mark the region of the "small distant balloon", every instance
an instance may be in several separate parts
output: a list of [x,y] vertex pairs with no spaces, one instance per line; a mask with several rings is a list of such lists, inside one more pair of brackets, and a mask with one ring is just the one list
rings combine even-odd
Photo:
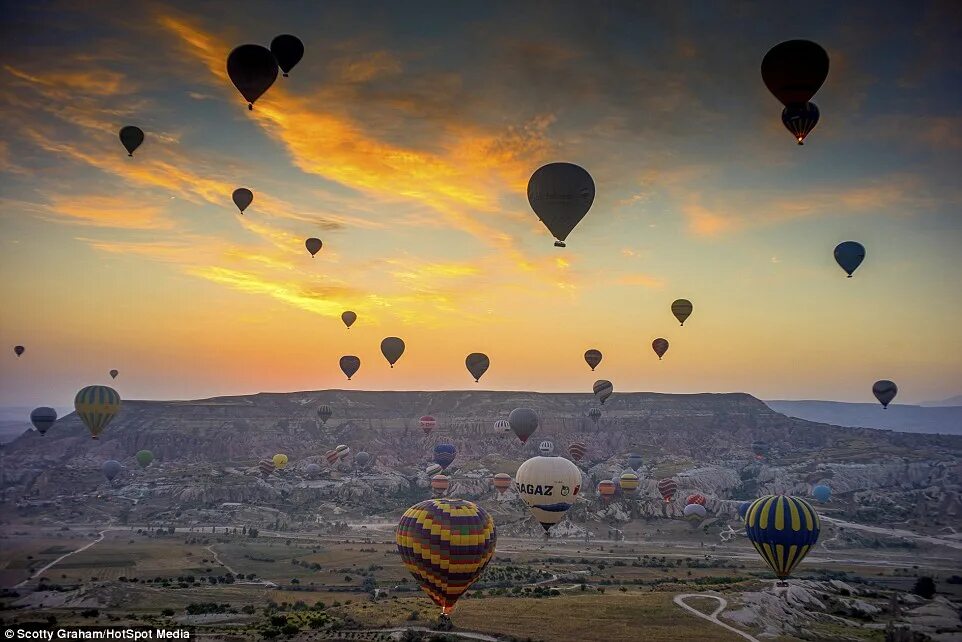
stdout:
[[804,104],[794,104],[784,107],[782,114],[782,121],[787,130],[793,134],[798,145],[803,145],[805,139],[818,123],[819,117],[819,111],[817,107],[814,103],[809,102]]
[[696,493],[694,494],[690,494],[686,499],[686,505],[697,504],[704,506],[707,500],[705,496],[701,494]]
[[749,501],[746,501],[739,504],[738,508],[738,512],[739,516],[742,520],[745,520],[748,510],[753,502]]
[[818,501],[822,503],[829,501],[831,494],[831,488],[824,484],[820,484],[815,486],[812,491],[812,496]]
[[357,318],[357,314],[352,311],[344,311],[341,316],[343,322],[348,329],[353,325]]
[[313,258],[321,249],[323,244],[321,240],[314,237],[306,239],[305,244],[306,248]]
[[889,380],[880,380],[873,384],[872,391],[877,400],[883,405],[883,409],[886,409],[890,402],[896,397],[898,390],[897,384]]
[[14,353],[15,353],[17,357],[19,357],[25,352],[25,348],[21,345],[18,345],[14,347]]
[[683,327],[685,321],[691,314],[693,310],[693,304],[688,299],[676,299],[671,305],[671,312]]
[[248,103],[249,110],[253,110],[253,103],[270,88],[276,79],[278,72],[278,66],[273,53],[262,45],[246,44],[237,47],[230,52],[227,61],[227,71],[229,78]]
[[643,458],[639,454],[635,453],[630,453],[627,458],[627,463],[628,467],[637,472],[643,463]]
[[270,49],[276,60],[277,64],[283,72],[283,77],[288,77],[289,72],[293,69],[302,58],[304,53],[304,45],[300,39],[290,34],[283,34],[274,38],[270,45]]
[[677,491],[677,482],[671,478],[666,478],[659,481],[657,485],[657,489],[662,496],[665,503],[670,503]]
[[276,469],[281,469],[285,468],[289,460],[287,455],[278,453],[272,457],[272,461]]
[[342,371],[347,377],[349,381],[355,373],[359,370],[361,363],[360,359],[356,356],[348,355],[340,358],[339,364]]
[[154,454],[149,450],[144,449],[137,452],[135,456],[136,459],[141,468],[145,468],[150,465],[154,459]]
[[246,188],[236,188],[232,194],[232,200],[242,214],[243,214],[247,207],[251,206],[254,196],[252,191]]
[[102,472],[104,476],[108,481],[112,481],[122,470],[122,466],[117,460],[106,460],[102,466]]
[[389,363],[392,368],[404,353],[405,347],[404,341],[397,337],[387,337],[381,341],[381,350],[382,354]]
[[595,196],[595,185],[589,173],[580,166],[564,162],[555,162],[543,166],[534,172],[529,181],[527,188],[527,195],[531,208],[556,239],[555,246],[565,247],[565,240],[570,233],[589,211]]
[[506,473],[496,473],[492,479],[492,484],[499,494],[503,494],[511,487],[512,479],[510,475]]
[[471,353],[466,358],[465,363],[469,373],[475,378],[476,384],[483,375],[488,369],[491,363],[488,356],[482,353]]
[[444,469],[451,465],[456,457],[457,453],[457,449],[455,445],[450,443],[439,443],[434,448],[434,462],[439,465]]
[[600,363],[601,363],[603,356],[599,350],[595,349],[589,349],[584,353],[584,358],[587,363],[593,372]]
[[553,454],[554,450],[554,445],[553,441],[545,439],[541,441],[539,445],[539,451],[542,456],[549,456]]
[[669,347],[669,343],[666,339],[662,338],[656,338],[652,343],[652,348],[660,360],[661,360],[664,355],[667,351]]
[[625,493],[633,493],[640,485],[640,479],[637,474],[631,471],[624,471],[619,478],[619,484]]
[[864,246],[857,242],[853,241],[846,241],[837,245],[834,251],[834,256],[836,261],[839,265],[847,274],[849,279],[863,261],[866,254]]
[[39,434],[44,435],[56,421],[58,416],[55,409],[48,407],[38,407],[31,411],[30,416],[31,422]]
[[597,380],[593,385],[593,392],[600,402],[603,405],[613,392],[613,385],[610,381],[604,380]]
[[116,379],[120,372],[116,369],[112,369],[109,371],[109,375],[110,375],[112,379]]
[[432,476],[431,481],[431,487],[435,496],[441,496],[445,494],[450,485],[450,478],[446,475],[438,473]]
[[495,422],[494,427],[495,433],[502,436],[507,433],[511,431],[510,423],[505,419],[500,419]]
[[568,446],[568,453],[573,461],[578,462],[583,459],[587,452],[587,445],[582,442],[574,442]]
[[138,127],[129,125],[122,128],[119,133],[119,137],[122,144],[128,153],[129,158],[133,156],[133,152],[142,144],[145,138],[144,132]]
[[333,414],[333,410],[331,406],[327,404],[323,404],[318,407],[317,414],[323,425],[330,419]]
[[513,431],[522,443],[526,443],[528,439],[537,429],[539,425],[539,419],[537,413],[533,410],[529,408],[515,408],[509,415],[508,421]]
[[436,418],[430,415],[426,415],[419,418],[419,424],[423,431],[426,436],[436,427],[437,423]]
[[442,471],[442,467],[439,464],[433,463],[426,467],[425,471],[426,475],[430,477]]
[[359,451],[355,456],[355,462],[358,468],[364,469],[371,463],[373,458],[368,452],[364,451]]
[[704,505],[698,504],[689,504],[684,507],[683,511],[684,517],[690,521],[699,522],[707,516],[707,511]]
[[603,414],[600,408],[594,407],[588,409],[587,416],[593,421],[596,425],[601,418]]
[[607,502],[612,499],[616,491],[616,484],[611,480],[603,480],[597,485],[597,490],[603,502]]
[[314,478],[320,473],[321,469],[319,465],[315,463],[311,463],[306,466],[305,471],[306,475],[310,478]]

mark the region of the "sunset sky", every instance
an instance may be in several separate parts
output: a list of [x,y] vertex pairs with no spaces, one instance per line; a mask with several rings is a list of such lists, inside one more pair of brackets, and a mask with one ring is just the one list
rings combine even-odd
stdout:
[[[78,387],[109,381],[108,369],[121,370],[115,386],[124,398],[166,399],[344,387],[355,389],[510,389],[589,392],[595,378],[611,379],[617,391],[747,392],[762,398],[811,398],[869,402],[875,379],[894,379],[906,404],[962,393],[962,9],[958,3],[806,3],[804,14],[774,3],[403,2],[193,2],[4,3],[0,74],[0,229],[0,344],[0,405],[70,405]],[[780,124],[781,105],[762,84],[758,65],[769,47],[793,37],[816,40],[832,57],[828,80],[815,97],[822,120],[802,148]],[[533,170],[552,160],[577,163],[592,173],[598,192],[592,209],[560,250],[528,205],[524,188]],[[224,72],[227,53],[244,42],[266,45],[281,32],[304,40],[305,58],[249,110]],[[834,245],[849,238],[865,244],[868,258],[850,280],[832,259]],[[142,127],[147,142],[129,159],[116,135],[128,123]],[[403,337],[408,349],[392,371],[378,350],[382,337]],[[493,364],[478,386],[464,368],[465,355],[485,351]],[[668,308],[680,296],[694,301],[694,314],[681,329]],[[254,204],[241,217],[230,198],[241,185],[255,191]],[[350,383],[337,367],[341,355],[358,354],[363,366]],[[587,348],[600,348],[605,360],[593,374],[581,357]],[[649,345],[658,336],[672,345],[660,363]],[[313,261],[302,242],[320,236],[325,246]],[[339,318],[347,308],[360,317],[349,332]]]

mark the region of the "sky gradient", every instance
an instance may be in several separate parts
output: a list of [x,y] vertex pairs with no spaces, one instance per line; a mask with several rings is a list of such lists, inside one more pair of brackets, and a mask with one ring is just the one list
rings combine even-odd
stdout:
[[[894,379],[906,404],[962,393],[962,182],[962,9],[958,3],[808,3],[805,15],[780,10],[775,3],[673,3],[662,6],[546,2],[442,3],[193,3],[10,3],[3,8],[0,180],[1,405],[68,405],[82,385],[109,382],[108,369],[121,370],[115,386],[123,397],[160,399],[343,387],[358,389],[474,389],[463,357],[485,351],[493,363],[480,388],[589,392],[595,378],[611,379],[616,391],[747,392],[762,397],[869,401],[874,380]],[[828,79],[815,98],[822,120],[802,148],[781,125],[781,106],[760,81],[759,63],[769,47],[793,37],[818,41],[832,57]],[[598,190],[592,209],[560,250],[528,206],[524,188],[532,171],[552,160],[574,162],[591,172]],[[225,58],[234,45],[267,44],[279,33],[294,33],[305,43],[305,58],[260,99],[252,113],[226,77]],[[868,258],[850,280],[833,261],[833,246],[850,238],[866,245]],[[407,351],[392,371],[379,353],[380,339],[394,335],[405,339]],[[116,136],[127,123],[142,127],[147,142],[129,159]],[[683,329],[669,313],[670,302],[684,296],[696,309]],[[336,366],[344,353],[361,357],[361,370],[349,383]],[[256,196],[244,217],[232,205],[231,192],[244,185]],[[581,356],[590,347],[606,355],[594,374]],[[672,342],[661,363],[649,347],[656,336]],[[302,244],[311,235],[325,245],[313,261]],[[360,317],[349,332],[339,319],[346,308]]]

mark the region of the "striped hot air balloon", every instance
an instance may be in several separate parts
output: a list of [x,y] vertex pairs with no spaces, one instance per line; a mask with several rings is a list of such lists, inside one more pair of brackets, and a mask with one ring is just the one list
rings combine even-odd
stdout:
[[494,427],[495,433],[501,436],[511,432],[511,427],[509,422],[505,419],[500,419],[495,422]]
[[636,473],[629,471],[624,471],[620,477],[620,485],[623,491],[630,494],[637,490],[640,484],[640,479]]
[[396,530],[396,543],[403,562],[420,586],[442,610],[443,615],[449,615],[459,598],[481,574],[494,555],[497,537],[494,521],[482,508],[471,502],[458,499],[440,498],[425,501],[412,506],[403,514]]
[[677,490],[677,482],[671,478],[666,478],[659,481],[657,485],[657,489],[661,494],[666,504],[671,502]]
[[770,495],[755,500],[749,508],[746,517],[746,533],[755,548],[782,583],[816,543],[820,532],[820,519],[811,505],[803,499],[782,495],[776,496]]
[[603,406],[606,400],[610,397],[613,391],[613,384],[607,380],[597,380],[593,385],[593,392]]
[[506,473],[498,473],[492,477],[492,484],[499,494],[503,494],[510,487],[512,480],[511,476]]
[[427,476],[431,477],[441,472],[443,468],[439,464],[433,463],[426,467],[425,472]]
[[121,408],[121,398],[115,390],[106,386],[95,385],[85,387],[78,392],[75,398],[75,408],[78,415],[86,426],[95,440],[114,418]]
[[573,461],[578,462],[583,459],[587,452],[587,445],[582,442],[574,442],[568,446],[568,453]]
[[259,471],[266,476],[271,474],[274,472],[275,468],[273,461],[269,460],[261,460],[258,464]]
[[434,462],[441,466],[445,470],[454,460],[457,453],[457,449],[455,445],[450,443],[440,443],[434,446]]
[[686,505],[696,504],[700,505],[705,506],[706,502],[705,496],[701,494],[696,493],[689,495],[686,499]]
[[349,446],[341,444],[343,445],[338,445],[335,449],[338,459],[343,461],[344,460],[351,455],[351,449]]
[[444,495],[448,489],[450,484],[450,479],[448,476],[441,474],[435,474],[431,479],[431,486],[432,490],[436,496]]
[[436,426],[437,422],[434,416],[426,415],[419,418],[419,423],[425,435],[429,435]]
[[613,497],[616,490],[616,486],[614,482],[610,480],[602,480],[598,485],[597,490],[603,502],[608,503]]
[[336,450],[330,450],[325,453],[325,458],[330,465],[335,464],[338,459],[338,454]]

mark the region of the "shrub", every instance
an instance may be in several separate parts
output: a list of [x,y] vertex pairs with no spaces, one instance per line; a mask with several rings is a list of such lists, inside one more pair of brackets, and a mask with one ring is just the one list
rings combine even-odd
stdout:
[[912,590],[913,593],[927,599],[932,599],[936,592],[936,585],[931,577],[924,576],[919,578],[918,578]]

